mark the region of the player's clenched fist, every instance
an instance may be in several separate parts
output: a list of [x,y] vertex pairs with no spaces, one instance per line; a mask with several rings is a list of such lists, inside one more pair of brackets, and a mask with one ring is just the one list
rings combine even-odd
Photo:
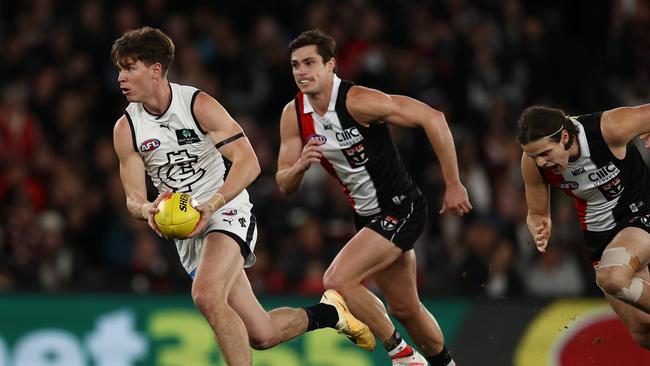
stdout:
[[322,150],[320,146],[322,142],[314,138],[315,139],[310,139],[304,147],[300,157],[296,163],[300,168],[301,171],[305,171],[309,169],[312,163],[320,163],[322,156]]
[[543,218],[541,224],[537,228],[535,236],[535,242],[537,249],[541,252],[545,252],[551,232],[551,225],[549,219]]

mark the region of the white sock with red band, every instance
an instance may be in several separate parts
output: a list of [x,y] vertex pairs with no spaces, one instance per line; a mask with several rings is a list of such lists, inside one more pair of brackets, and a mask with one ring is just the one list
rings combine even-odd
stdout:
[[400,343],[393,349],[388,352],[389,355],[391,359],[411,356],[414,352],[412,348],[402,339]]

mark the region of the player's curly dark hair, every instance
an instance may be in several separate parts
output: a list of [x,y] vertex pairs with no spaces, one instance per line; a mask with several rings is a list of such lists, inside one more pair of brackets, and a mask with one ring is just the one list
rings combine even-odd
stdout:
[[326,34],[319,29],[312,29],[314,30],[309,30],[302,33],[289,44],[289,50],[292,52],[299,48],[307,46],[314,45],[317,47],[317,52],[323,59],[323,63],[327,62],[331,59],[336,57],[336,43],[333,37]]
[[122,36],[113,43],[111,51],[111,58],[114,65],[119,66],[124,64],[128,59],[139,60],[148,66],[157,63],[161,64],[164,76],[168,70],[174,59],[175,46],[172,40],[164,33],[159,29],[146,26],[141,28],[126,31]]
[[565,147],[567,149],[572,145],[575,136],[577,136],[578,130],[565,112],[560,109],[539,105],[534,105],[525,109],[518,120],[516,132],[516,138],[521,145],[525,145],[531,142],[547,137],[551,138],[552,141],[559,142],[561,138],[561,131],[566,129],[571,138]]

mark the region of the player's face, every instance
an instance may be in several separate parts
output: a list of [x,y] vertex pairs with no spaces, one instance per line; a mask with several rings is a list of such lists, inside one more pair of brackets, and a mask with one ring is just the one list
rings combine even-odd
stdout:
[[523,151],[529,156],[534,159],[537,165],[541,168],[546,169],[555,174],[561,174],[568,165],[570,155],[564,146],[568,142],[569,136],[566,130],[562,131],[562,136],[559,142],[557,142],[548,137],[543,138],[529,143],[522,146]]
[[291,62],[294,79],[300,91],[306,94],[316,94],[322,92],[328,81],[332,79],[335,62],[333,58],[324,63],[314,44],[293,50],[291,57]]
[[142,61],[130,58],[126,58],[123,62],[120,62],[118,80],[119,86],[123,94],[129,102],[142,102],[150,96],[154,88],[154,65],[150,66],[146,66]]

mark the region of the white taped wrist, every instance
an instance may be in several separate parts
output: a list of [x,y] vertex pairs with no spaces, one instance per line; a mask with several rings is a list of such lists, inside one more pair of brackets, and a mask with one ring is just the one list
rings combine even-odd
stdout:
[[211,210],[216,212],[218,209],[225,205],[226,202],[224,196],[219,193],[215,193],[213,196],[207,203],[208,206]]
[[142,217],[145,219],[148,219],[149,215],[149,211],[152,205],[152,203],[150,202],[146,202],[142,205],[141,210]]

